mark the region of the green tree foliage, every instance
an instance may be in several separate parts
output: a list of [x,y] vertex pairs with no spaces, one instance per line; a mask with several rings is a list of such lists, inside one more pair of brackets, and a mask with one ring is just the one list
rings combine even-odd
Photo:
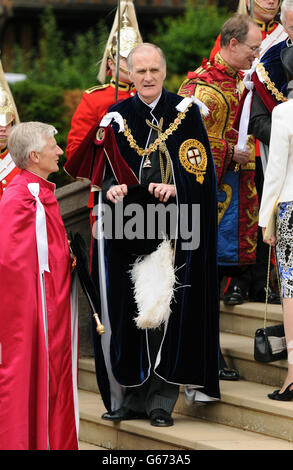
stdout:
[[97,80],[96,77],[98,69],[98,60],[102,57],[108,34],[104,22],[99,22],[95,28],[89,29],[86,33],[77,35],[73,41],[65,41],[61,31],[57,28],[56,20],[51,8],[47,8],[41,18],[41,23],[42,37],[39,42],[38,48],[32,50],[26,54],[16,48],[15,52],[14,71],[26,73],[29,80],[48,85],[59,86],[64,89],[75,89],[73,88],[85,89],[95,84]]
[[[20,49],[14,48],[14,64],[13,71],[26,73],[28,78],[25,82],[15,84],[12,88],[21,121],[36,120],[53,124],[58,129],[57,142],[64,151],[66,145],[66,141],[70,126],[71,117],[64,105],[64,90],[85,89],[97,83],[98,60],[102,58],[106,42],[109,34],[104,23],[99,22],[95,29],[91,29],[84,34],[78,34],[73,41],[69,42],[64,40],[62,32],[58,29],[52,9],[47,8],[41,19],[42,35],[38,47],[25,54]],[[151,40],[162,48],[166,55],[168,68],[168,74],[165,86],[170,91],[177,92],[179,86],[187,72],[194,69],[200,65],[203,57],[208,56],[222,25],[228,16],[226,12],[213,6],[204,6],[207,2],[203,0],[197,0],[195,5],[188,3],[184,14],[175,18],[166,18],[162,23],[156,22],[156,32],[152,35]],[[60,172],[50,177],[59,186],[68,182],[68,178],[63,169],[65,156],[61,159]]]
[[[40,121],[52,124],[57,130],[56,141],[61,148],[65,149],[69,123],[66,117],[66,110],[64,104],[63,92],[62,88],[35,82],[27,79],[26,81],[15,83],[12,88],[13,94],[21,121]],[[59,164],[60,168],[59,172],[51,175],[50,180],[60,186],[70,181],[64,172],[63,167],[65,160],[65,154],[60,159]]]
[[[49,7],[41,17],[42,35],[37,49],[34,49],[25,55],[19,48],[15,48],[13,72],[24,72],[27,76],[27,80],[15,84],[11,87],[21,121],[41,121],[54,125],[58,131],[56,139],[61,148],[65,150],[68,132],[70,128],[71,118],[64,104],[64,90],[85,89],[96,84],[96,77],[98,68],[97,63],[98,59],[102,57],[108,34],[104,24],[99,23],[95,29],[91,29],[84,34],[77,35],[74,41],[66,43],[57,27],[56,21],[52,11]],[[64,154],[59,161],[60,172],[50,175],[50,180],[60,186],[70,182],[63,169],[66,158]]]
[[214,4],[206,6],[207,2],[197,1],[195,5],[188,1],[184,14],[175,18],[173,17],[167,17],[162,23],[156,22],[157,32],[152,36],[152,40],[164,51],[167,61],[168,73],[168,77],[173,74],[181,74],[186,75],[187,72],[196,68],[200,65],[204,57],[208,57],[223,24],[229,16],[226,10],[221,9]]

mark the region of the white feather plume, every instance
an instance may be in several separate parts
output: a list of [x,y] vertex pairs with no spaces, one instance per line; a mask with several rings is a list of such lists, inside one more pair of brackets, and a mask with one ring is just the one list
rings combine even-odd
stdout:
[[174,287],[176,279],[173,263],[173,252],[171,246],[170,241],[164,240],[154,252],[143,257],[138,258],[134,264],[130,272],[131,278],[134,285],[134,295],[138,309],[137,316],[135,320],[137,327],[141,329],[152,328],[157,328],[163,323],[168,322],[169,316],[171,311],[170,306],[174,293]]

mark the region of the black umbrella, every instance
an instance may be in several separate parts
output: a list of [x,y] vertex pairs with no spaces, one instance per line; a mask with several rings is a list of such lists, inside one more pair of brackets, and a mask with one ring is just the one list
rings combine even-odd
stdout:
[[84,293],[89,303],[91,309],[93,313],[93,316],[97,325],[96,330],[101,336],[105,331],[104,327],[101,323],[98,314],[95,312],[99,309],[97,307],[99,304],[99,296],[95,285],[89,273],[88,266],[88,260],[86,244],[83,238],[80,233],[76,232],[75,234],[70,233],[70,248],[72,252],[76,257],[76,268],[81,286]]

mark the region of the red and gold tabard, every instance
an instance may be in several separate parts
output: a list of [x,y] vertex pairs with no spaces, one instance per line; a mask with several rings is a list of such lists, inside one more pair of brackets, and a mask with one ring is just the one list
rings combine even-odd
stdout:
[[20,173],[20,171],[15,165],[11,157],[7,148],[7,147],[0,149],[0,200],[7,186],[12,180],[16,175]]
[[242,80],[242,74],[231,68],[218,53],[209,63],[205,58],[202,64],[196,71],[188,73],[188,79],[183,82],[178,93],[185,97],[194,96],[204,103],[209,109],[209,116],[202,116],[208,134],[217,174],[218,186],[218,211],[219,233],[218,258],[221,265],[234,265],[254,263],[256,254],[258,219],[258,201],[254,178],[255,171],[254,138],[250,136],[247,143],[251,149],[251,159],[246,165],[238,165],[233,159],[234,147],[237,143],[238,134],[232,127],[243,87]]
[[[262,37],[262,41],[263,41],[280,26],[280,25],[281,24],[274,20],[274,19],[266,23],[266,22],[254,19],[253,21],[258,25],[261,31]],[[216,40],[213,48],[210,54],[209,60],[211,61],[214,56],[220,51],[220,45],[221,35],[219,34]],[[256,140],[255,149],[255,154],[256,156],[260,156],[259,142],[260,141]],[[266,51],[269,46],[270,45],[266,45]],[[270,44],[271,45],[274,43]]]

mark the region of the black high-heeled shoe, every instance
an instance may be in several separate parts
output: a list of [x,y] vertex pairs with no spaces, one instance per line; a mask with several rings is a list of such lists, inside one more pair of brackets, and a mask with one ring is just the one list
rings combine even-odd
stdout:
[[281,391],[279,390],[275,390],[273,393],[269,394],[268,395],[269,398],[274,400],[283,401],[289,401],[293,400],[293,388],[291,391],[290,388],[293,384],[293,381],[292,383],[288,385],[288,386],[284,391],[283,393],[278,393]]

